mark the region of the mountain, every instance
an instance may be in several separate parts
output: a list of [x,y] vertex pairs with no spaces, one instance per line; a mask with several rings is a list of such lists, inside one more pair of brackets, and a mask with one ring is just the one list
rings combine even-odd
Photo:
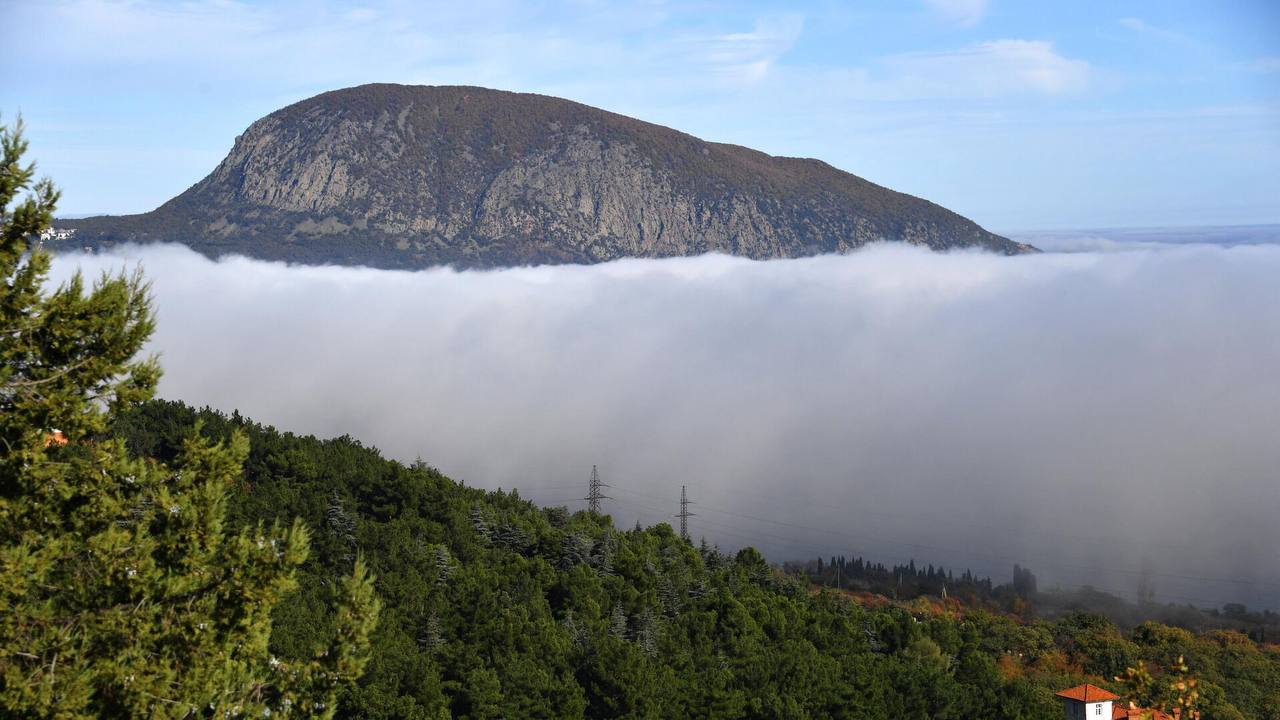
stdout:
[[739,146],[704,141],[680,132],[562,99],[479,88],[372,84],[325,93],[284,108],[253,123],[211,175],[150,213],[59,221],[57,227],[77,230],[71,246],[102,247],[121,242],[180,241],[211,257],[232,252],[266,259],[405,267],[453,264],[462,267],[492,267],[536,263],[593,263],[624,257],[670,257],[716,251],[760,259],[840,252],[879,240],[899,241],[939,249],[978,247],[1009,255],[1035,250],[992,233],[936,204],[888,189],[815,160],[772,156]]

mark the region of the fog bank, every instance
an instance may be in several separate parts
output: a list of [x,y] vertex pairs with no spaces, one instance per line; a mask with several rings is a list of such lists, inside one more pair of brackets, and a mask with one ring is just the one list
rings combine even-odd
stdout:
[[934,254],[902,246],[877,246],[848,256],[761,262],[719,256],[474,272],[295,267],[236,258],[214,262],[179,247],[125,248],[115,255],[63,256],[56,262],[57,277],[140,262],[154,285],[159,324],[153,343],[165,369],[160,395],[247,415],[285,429],[328,436],[349,433],[399,459],[421,458],[473,486],[511,488],[538,502],[580,507],[591,465],[597,463],[614,499],[604,504],[619,523],[672,521],[682,484],[696,503],[690,532],[728,548],[754,543],[775,560],[858,553],[884,562],[912,559],[1007,578],[1014,561],[1032,567],[1043,586],[1089,584],[1132,597],[1142,562],[1149,562],[1158,600],[1210,604],[1234,601],[1280,605],[1280,246],[1144,245],[1139,248],[1008,258],[972,253]]

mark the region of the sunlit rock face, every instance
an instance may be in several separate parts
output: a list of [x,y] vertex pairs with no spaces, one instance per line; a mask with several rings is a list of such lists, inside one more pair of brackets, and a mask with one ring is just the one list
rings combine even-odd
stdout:
[[1032,251],[933,203],[884,188],[816,160],[774,157],[744,147],[707,142],[680,132],[561,99],[468,87],[433,87],[378,84],[329,92],[281,109],[252,124],[210,176],[153,212],[132,216],[94,218],[63,223],[78,230],[73,246],[101,246],[127,241],[178,241],[212,256],[233,252],[261,258],[399,267],[451,264],[467,267],[492,267],[539,263],[592,263],[627,257],[668,257],[720,252],[760,259],[841,252],[877,241],[897,241],[938,249],[980,247],[1008,255]]

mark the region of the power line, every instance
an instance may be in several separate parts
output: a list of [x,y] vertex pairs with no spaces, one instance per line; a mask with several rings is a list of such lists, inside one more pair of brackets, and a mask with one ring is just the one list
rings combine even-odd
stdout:
[[[707,511],[734,517],[805,531],[822,533],[881,544],[895,545],[918,550],[925,550],[950,555],[958,554],[989,561],[1009,562],[1061,570],[1099,574],[1106,573],[1207,583],[1227,583],[1264,588],[1280,587],[1280,583],[1238,578],[1208,577],[1178,573],[1160,572],[1057,561],[981,552],[959,548],[904,541],[867,533],[858,533],[781,521],[704,506]],[[611,487],[600,482],[597,468],[593,464],[590,492],[586,499],[592,512],[599,512],[599,500],[615,498],[601,494],[600,488]],[[696,515],[687,511],[687,489],[682,485],[682,498],[681,513],[674,515],[681,518],[681,536],[687,538],[687,518]],[[797,547],[802,545],[816,550],[811,541],[797,543],[792,539],[753,530],[752,538],[769,537]],[[616,488],[620,492],[662,501],[659,497],[631,490]],[[1201,599],[1183,597],[1179,599],[1205,602]],[[704,518],[701,522],[712,525],[719,525]],[[1082,588],[1090,585],[1069,585]],[[1179,596],[1164,595],[1171,598]]]
[[[819,556],[829,552],[831,548],[822,549],[812,541],[763,531],[753,530],[748,534],[735,525],[709,520],[704,517],[700,522],[713,528],[718,535],[729,535],[744,540],[746,545],[754,545],[763,537],[784,545],[814,553]],[[1126,595],[1123,591],[1090,583],[1078,583],[1054,582],[1055,587],[1067,589],[1099,591],[1120,597]],[[1163,598],[1199,604],[1203,607],[1219,607],[1226,601],[1170,594],[1163,594]],[[628,508],[640,508],[660,514],[663,512],[661,508],[631,499],[616,501]],[[704,504],[705,509],[754,520],[773,522],[795,528],[809,530],[824,530],[790,523],[784,523],[707,508]],[[655,496],[619,488],[615,489],[627,494],[656,499]],[[981,566],[971,569],[984,570]]]
[[[1207,577],[1165,572],[1153,572],[1130,568],[1109,568],[1095,565],[1030,558],[1036,566],[1090,572],[1111,572],[1132,576],[1191,581],[1227,583],[1280,589],[1280,582],[1252,579]],[[1008,556],[968,551],[951,546],[941,546],[897,540],[882,535],[865,533],[859,534],[838,531],[816,526],[796,524],[737,514],[713,508],[706,508],[711,511],[783,526],[849,537],[857,537],[873,542],[930,551],[959,554],[1004,562],[1013,561],[1026,564],[1025,560]],[[928,516],[917,513],[889,512],[861,506],[851,508],[822,503],[826,509],[839,512],[846,519],[851,515],[867,515],[891,520],[924,523],[931,521]],[[770,494],[743,488],[734,488],[734,495],[745,494],[780,503],[794,502],[795,498],[783,498]],[[988,534],[1004,530],[1001,526],[973,523],[972,526]],[[1171,545],[1164,543],[1165,548],[1180,547],[1189,554],[1198,548],[1186,545]],[[1052,534],[1067,540],[1080,541],[1080,536],[1057,533]],[[1088,538],[1106,547],[1120,541],[1102,542],[1102,538]],[[1038,528],[1037,537],[1044,537],[1048,532]],[[652,499],[662,499],[651,495],[644,495]],[[1010,539],[1018,537],[1010,532]]]
[[[854,539],[866,540],[916,549],[952,554],[957,553],[977,558],[1045,567],[1062,570],[1083,571],[1097,574],[1109,573],[1214,583],[1229,583],[1254,586],[1280,587],[1280,583],[1248,579],[1207,577],[1175,573],[1164,573],[1061,562],[1053,562],[1034,558],[1030,560],[1009,555],[1004,555],[890,539],[865,533],[857,533],[786,522],[709,507],[704,504],[703,508],[708,511],[744,519],[813,532],[818,532]],[[646,494],[628,490],[622,490],[628,493],[658,499]]]

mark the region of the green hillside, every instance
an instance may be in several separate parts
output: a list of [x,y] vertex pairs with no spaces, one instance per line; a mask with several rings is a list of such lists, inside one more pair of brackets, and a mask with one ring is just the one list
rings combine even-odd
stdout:
[[275,612],[272,646],[282,657],[306,658],[331,635],[338,583],[361,552],[373,570],[384,607],[365,676],[338,706],[342,717],[945,718],[1061,718],[1053,692],[1085,680],[1123,690],[1109,680],[1140,660],[1164,668],[1182,655],[1200,678],[1209,718],[1280,718],[1280,646],[1261,646],[1233,631],[1200,635],[1148,622],[1127,635],[1100,616],[1073,615],[1057,621],[1023,624],[1010,617],[933,601],[868,607],[778,572],[751,548],[731,556],[683,541],[665,524],[643,529],[616,529],[608,516],[533,506],[513,492],[488,492],[462,486],[423,464],[407,467],[348,437],[326,440],[286,433],[244,419],[170,402],[150,402],[125,416],[115,429],[136,453],[168,462],[197,420],[212,439],[246,432],[251,448],[242,481],[232,487],[229,516],[233,527],[300,517],[312,530],[312,553],[299,576],[300,589]]

